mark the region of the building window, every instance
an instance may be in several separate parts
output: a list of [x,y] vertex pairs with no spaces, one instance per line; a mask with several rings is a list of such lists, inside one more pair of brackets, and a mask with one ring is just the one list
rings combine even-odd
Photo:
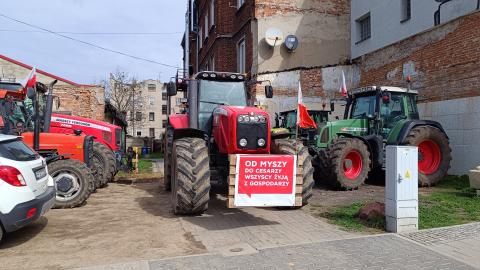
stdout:
[[162,92],[162,100],[167,100],[167,93],[166,92]]
[[150,112],[149,115],[149,121],[154,121],[155,119],[155,117],[154,112]]
[[404,22],[410,20],[411,16],[411,0],[401,0],[401,7],[402,11],[401,18],[401,22]]
[[155,128],[149,128],[149,137],[154,138],[155,138]]
[[155,92],[156,90],[156,85],[154,84],[148,84],[147,88],[148,86],[148,91],[151,92]]
[[150,96],[148,97],[149,103],[149,105],[153,106],[155,103],[155,97],[154,96]]
[[167,105],[162,105],[162,114],[167,114],[168,113],[167,110]]
[[215,26],[215,0],[211,0],[210,5],[210,26],[211,28],[214,24]]
[[246,0],[237,0],[237,8],[238,8],[242,7],[245,1]]
[[142,112],[136,112],[136,115],[135,120],[137,121],[141,121],[142,119]]
[[356,43],[359,43],[370,38],[371,36],[371,24],[370,13],[369,13],[357,20],[357,27],[359,35],[358,36],[358,42]]
[[162,127],[166,127],[167,125],[167,120],[162,120]]
[[134,112],[132,111],[130,111],[130,117],[129,117],[132,121],[134,118]]
[[245,38],[244,38],[240,40],[237,45],[237,71],[240,73],[245,73],[246,54],[245,47]]
[[140,137],[141,135],[141,131],[137,131],[136,133],[138,134],[136,135]]

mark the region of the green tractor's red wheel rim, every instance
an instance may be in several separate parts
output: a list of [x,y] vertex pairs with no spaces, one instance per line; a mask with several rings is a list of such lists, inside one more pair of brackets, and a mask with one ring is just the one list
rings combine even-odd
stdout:
[[418,146],[419,155],[419,159],[418,166],[420,173],[426,174],[426,175],[435,173],[438,169],[440,165],[441,159],[441,153],[440,146],[434,141],[429,139],[421,142]]
[[[362,172],[363,166],[362,158],[361,154],[357,151],[355,150],[351,150],[353,151],[348,152],[344,159],[343,166],[345,177],[351,180],[355,180],[360,174]],[[348,167],[347,161],[351,161]]]

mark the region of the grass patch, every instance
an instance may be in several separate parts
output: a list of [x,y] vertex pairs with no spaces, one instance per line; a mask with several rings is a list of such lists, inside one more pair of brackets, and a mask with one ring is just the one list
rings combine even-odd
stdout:
[[163,153],[159,152],[155,152],[153,153],[148,154],[143,158],[152,159],[163,159]]
[[153,179],[157,179],[158,177],[158,173],[153,173],[152,166],[153,168],[153,161],[150,160],[140,159],[138,165],[138,173],[132,172],[119,171],[116,176],[117,179],[148,179],[152,178]]
[[[429,188],[427,195],[419,195],[419,223],[420,229],[424,229],[442,227],[463,224],[471,222],[480,221],[480,198],[476,197],[475,191],[469,188],[469,181],[467,176],[448,176],[435,187]],[[359,202],[347,206],[335,207],[319,215],[326,218],[332,223],[340,226],[346,230],[355,231],[367,231],[373,229],[385,230],[385,220],[383,219],[366,223],[357,218],[357,214],[360,208],[367,204],[363,202]]]

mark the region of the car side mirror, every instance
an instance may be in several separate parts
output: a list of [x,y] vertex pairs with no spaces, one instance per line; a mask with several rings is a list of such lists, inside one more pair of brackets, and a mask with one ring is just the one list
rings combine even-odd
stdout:
[[271,85],[267,85],[266,87],[265,85],[265,94],[266,98],[273,98],[273,87]]
[[170,96],[175,96],[177,94],[177,90],[176,85],[174,82],[169,82],[167,85],[167,95]]
[[29,99],[34,100],[36,96],[36,92],[35,92],[34,88],[30,87],[27,88],[27,92],[26,94]]

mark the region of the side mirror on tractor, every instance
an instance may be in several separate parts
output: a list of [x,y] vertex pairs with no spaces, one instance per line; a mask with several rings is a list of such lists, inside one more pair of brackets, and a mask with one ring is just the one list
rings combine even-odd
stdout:
[[266,87],[265,85],[265,94],[266,98],[273,98],[273,87],[271,85],[267,85]]
[[167,95],[170,96],[175,96],[177,94],[177,90],[176,85],[174,82],[169,82],[167,85]]
[[29,99],[34,100],[36,96],[36,92],[35,92],[34,88],[30,87],[27,88],[27,92],[26,94]]

